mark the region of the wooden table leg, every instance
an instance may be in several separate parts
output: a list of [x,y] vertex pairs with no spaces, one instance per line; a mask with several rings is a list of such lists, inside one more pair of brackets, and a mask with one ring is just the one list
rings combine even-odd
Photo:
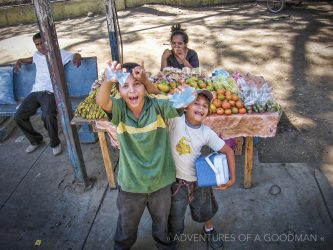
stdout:
[[104,130],[103,132],[98,132],[99,141],[102,153],[104,164],[106,172],[109,185],[111,189],[115,189],[116,187],[116,183],[114,177],[112,163],[108,148],[106,138]]
[[241,137],[237,137],[236,140],[235,156],[236,155],[242,155],[242,154],[243,138]]
[[250,137],[246,137],[245,144],[245,153],[244,172],[244,188],[250,188],[252,184],[252,178],[253,160],[253,138],[251,135]]

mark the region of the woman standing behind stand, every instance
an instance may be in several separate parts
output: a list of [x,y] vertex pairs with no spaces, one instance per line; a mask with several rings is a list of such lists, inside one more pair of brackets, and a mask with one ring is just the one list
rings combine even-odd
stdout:
[[171,34],[170,38],[171,46],[172,50],[166,49],[163,53],[161,63],[161,71],[166,67],[172,67],[181,69],[184,67],[194,68],[199,67],[199,61],[197,53],[193,50],[188,48],[187,46],[189,39],[187,34],[184,29],[182,29],[180,24],[176,24],[171,27]]

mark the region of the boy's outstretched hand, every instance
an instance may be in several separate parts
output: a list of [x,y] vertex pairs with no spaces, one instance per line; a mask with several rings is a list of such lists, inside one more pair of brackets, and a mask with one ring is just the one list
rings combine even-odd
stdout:
[[144,84],[145,83],[148,81],[148,78],[146,74],[145,69],[141,66],[137,66],[132,70],[132,74],[135,79],[140,82]]
[[214,189],[225,190],[234,185],[236,179],[235,166],[235,159],[234,152],[227,144],[223,144],[225,145],[220,149],[220,152],[226,155],[228,163],[229,169],[229,176],[230,178],[228,182],[217,187]]
[[113,61],[110,59],[105,62],[107,66],[109,66],[112,70],[117,71],[122,69],[122,64],[118,63],[117,61]]
[[214,188],[214,189],[221,190],[225,190],[234,185],[235,181],[235,179],[231,179],[226,183],[221,185]]

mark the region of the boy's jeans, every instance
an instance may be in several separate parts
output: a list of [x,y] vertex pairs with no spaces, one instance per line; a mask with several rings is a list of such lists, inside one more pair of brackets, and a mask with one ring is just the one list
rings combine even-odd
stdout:
[[168,219],[171,203],[171,186],[169,185],[152,193],[146,194],[124,192],[119,186],[119,191],[117,199],[117,206],[119,213],[116,232],[114,238],[114,249],[130,249],[136,241],[137,237],[138,226],[145,208],[147,207],[152,219],[152,233],[158,249],[175,249],[174,245],[168,240]]

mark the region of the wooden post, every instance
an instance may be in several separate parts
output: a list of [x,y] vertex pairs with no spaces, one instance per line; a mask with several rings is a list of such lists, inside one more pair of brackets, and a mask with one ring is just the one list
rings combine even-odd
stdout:
[[109,153],[106,139],[105,132],[101,131],[97,133],[98,134],[100,145],[102,153],[103,159],[109,185],[111,189],[115,189],[116,187],[116,183],[114,178],[113,169],[111,158]]
[[253,137],[251,136],[247,137],[246,136],[245,147],[245,153],[244,172],[244,188],[250,188],[252,184],[252,179],[253,161]]
[[106,10],[107,26],[108,28],[109,40],[111,51],[112,60],[115,61],[122,63],[122,57],[120,56],[119,45],[119,41],[120,31],[118,28],[118,23],[116,9],[115,0],[105,0]]
[[73,117],[73,114],[71,104],[69,100],[68,90],[64,74],[64,69],[61,58],[54,22],[49,0],[35,0],[33,1],[38,22],[45,48],[48,50],[46,55],[48,66],[56,100],[58,112],[60,113],[62,129],[66,139],[68,152],[74,169],[74,181],[79,184],[83,184],[85,188],[91,185],[90,184],[86,171],[79,140],[77,131],[75,126],[71,126],[70,122]]
[[243,138],[241,137],[237,137],[236,140],[236,144],[235,155],[242,155],[243,142]]

